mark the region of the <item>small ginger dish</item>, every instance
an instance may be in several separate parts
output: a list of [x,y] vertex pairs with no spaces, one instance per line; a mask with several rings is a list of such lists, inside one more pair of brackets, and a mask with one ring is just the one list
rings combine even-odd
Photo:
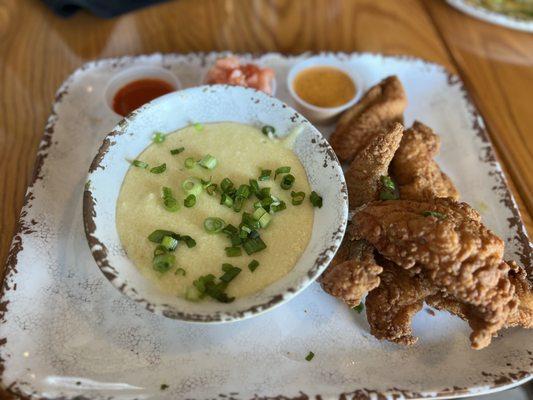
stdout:
[[289,91],[296,104],[296,108],[308,118],[314,122],[329,122],[336,116],[355,104],[359,99],[363,90],[363,83],[354,71],[336,58],[325,56],[315,56],[295,64],[288,73],[287,82]]
[[230,85],[214,85],[188,89],[163,96],[133,112],[108,135],[95,158],[91,167],[84,195],[84,219],[87,238],[97,264],[108,279],[122,292],[152,311],[170,318],[201,322],[225,322],[251,317],[287,301],[313,282],[327,266],[340,244],[347,221],[347,198],[342,170],[328,143],[310,123],[285,104],[255,90]]
[[270,68],[266,67],[262,67],[256,64],[250,62],[246,62],[236,56],[227,56],[216,60],[213,66],[210,67],[204,79],[204,84],[226,84],[252,88],[256,89],[273,96],[275,95],[276,87],[275,72]]

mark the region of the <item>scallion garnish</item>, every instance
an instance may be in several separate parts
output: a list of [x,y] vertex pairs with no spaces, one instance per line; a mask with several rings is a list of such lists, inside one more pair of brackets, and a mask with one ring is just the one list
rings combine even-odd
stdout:
[[250,197],[251,193],[251,189],[249,185],[243,184],[238,187],[236,194],[237,197],[242,197],[246,199],[247,199]]
[[321,208],[323,204],[323,200],[321,196],[319,195],[314,191],[312,191],[310,195],[310,201],[314,207],[316,207]]
[[233,200],[228,194],[224,193],[221,196],[220,204],[222,204],[232,209],[234,201]]
[[212,196],[216,190],[217,188],[217,184],[210,184],[209,186],[205,187],[205,189],[208,195]]
[[430,216],[433,217],[440,219],[445,219],[446,217],[446,215],[442,213],[434,211],[425,211],[421,213],[423,216],[428,217]]
[[315,354],[311,351],[309,351],[309,352],[305,358],[305,360],[309,362],[310,361],[313,359]]
[[261,200],[263,200],[270,197],[270,193],[271,189],[270,187],[263,187],[265,188],[261,188],[257,194],[256,192],[256,197]]
[[152,138],[153,142],[156,143],[161,143],[165,141],[166,135],[161,132],[155,132]]
[[201,276],[192,283],[199,292],[198,298],[202,298],[206,294],[215,299],[221,302],[226,303],[232,302],[234,299],[234,297],[229,297],[225,292],[227,285],[225,282],[215,283],[215,279],[214,275],[210,274],[209,275]]
[[254,272],[260,264],[257,260],[253,259],[248,265],[249,270],[252,272]]
[[194,178],[189,178],[182,182],[182,187],[185,192],[188,196],[190,195],[194,195],[195,197],[199,196],[202,191],[202,185],[198,179]]
[[289,166],[284,166],[277,168],[275,171],[274,179],[276,179],[278,175],[283,174],[289,173],[291,171],[291,167]]
[[261,227],[262,228],[266,228],[270,223],[272,218],[270,214],[265,212],[259,219],[258,221]]
[[258,178],[259,181],[265,181],[269,180],[272,172],[270,169],[266,169],[268,170],[261,170],[260,175]]
[[250,238],[243,243],[243,247],[247,254],[250,255],[257,252],[264,250],[267,246],[266,245],[260,237],[256,237],[258,238]]
[[288,174],[284,176],[283,177],[281,181],[280,186],[280,187],[285,190],[291,189],[294,183],[295,179],[295,178],[292,174]]
[[166,163],[164,163],[160,165],[152,168],[150,170],[151,173],[155,174],[159,174],[163,173],[166,169]]
[[275,129],[274,127],[269,125],[264,125],[261,130],[264,135],[268,136],[275,133]]
[[185,207],[189,208],[193,207],[196,203],[196,197],[194,194],[190,194],[185,198],[184,203]]
[[185,241],[186,244],[188,248],[192,248],[196,246],[196,242],[193,238],[188,235],[182,235],[181,238],[181,240]]
[[234,201],[233,204],[233,210],[236,212],[240,212],[244,204],[245,200],[245,198],[240,196],[236,196]]
[[253,179],[250,179],[249,182],[251,190],[251,194],[252,193],[256,195],[259,193],[259,188],[257,180]]
[[360,314],[364,309],[364,305],[361,301],[358,305],[352,308],[353,310]]
[[178,245],[178,240],[175,238],[171,236],[164,236],[161,242],[161,246],[162,246],[168,251],[174,251]]
[[153,255],[155,256],[164,254],[168,252],[166,248],[162,245],[160,244],[155,247]]
[[227,283],[231,282],[241,271],[241,268],[235,267],[234,266],[230,264],[225,263],[223,264],[222,265],[222,269],[224,273],[219,279],[224,282]]
[[176,155],[179,154],[185,150],[185,148],[183,147],[179,147],[181,148],[171,149],[170,152],[172,155]]
[[138,160],[133,160],[132,163],[132,165],[139,168],[144,169],[148,168],[148,163]]
[[197,132],[203,131],[204,127],[204,125],[200,123],[194,123],[193,126],[196,131],[199,131]]
[[174,273],[174,275],[178,275],[185,276],[186,274],[186,270],[180,267],[179,268],[178,267]]
[[238,229],[234,226],[230,224],[227,224],[222,231],[224,233],[229,236],[234,235],[238,233]]
[[231,257],[241,256],[242,254],[241,248],[236,246],[232,246],[230,247],[226,247],[225,250],[226,256]]
[[170,253],[166,253],[164,254],[156,255],[153,260],[153,266],[154,270],[155,270],[162,273],[166,272],[172,268],[174,266],[175,262],[175,258],[174,254]]
[[196,287],[192,286],[186,289],[185,295],[185,299],[189,301],[196,302],[198,301],[202,298],[203,294],[199,292],[199,291]]
[[194,168],[195,164],[196,166],[196,161],[191,157],[190,157],[186,159],[185,160],[184,162],[185,168],[190,169]]
[[177,234],[171,231],[165,230],[155,230],[148,236],[148,240],[154,243],[156,243],[160,244],[165,236],[170,236],[178,240],[180,240],[180,235]]
[[220,186],[220,187],[223,193],[225,193],[229,191],[234,188],[234,185],[232,181],[228,178],[225,178],[221,181]]
[[203,168],[211,170],[215,168],[217,164],[217,159],[211,155],[207,153],[202,159],[198,161],[198,164]]
[[165,209],[170,212],[174,212],[178,210],[179,210],[179,204],[177,200],[173,197],[172,190],[168,187],[162,187],[162,192],[163,204]]
[[303,202],[305,198],[305,193],[303,192],[296,192],[292,191],[291,194],[291,201],[292,205],[301,205]]
[[286,209],[286,204],[283,200],[278,203],[270,205],[270,212],[273,213],[281,211]]
[[222,231],[226,225],[224,221],[220,218],[216,217],[209,217],[204,220],[204,228],[208,233],[213,234],[218,233]]
[[380,179],[381,186],[380,184],[379,196],[381,200],[395,200],[399,199],[399,191],[396,184],[391,177],[387,176],[381,176]]
[[267,213],[267,211],[261,207],[262,208],[258,208],[253,212],[252,217],[254,220],[258,221],[263,215]]

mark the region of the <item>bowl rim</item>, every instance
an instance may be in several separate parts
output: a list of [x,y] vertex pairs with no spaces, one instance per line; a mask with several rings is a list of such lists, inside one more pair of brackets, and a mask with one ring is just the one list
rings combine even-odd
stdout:
[[[294,64],[288,72],[286,80],[287,88],[291,96],[296,102],[314,112],[333,114],[337,114],[353,106],[362,96],[364,89],[364,81],[357,72],[347,66],[347,62],[338,59],[331,56],[323,55],[316,55],[302,60]],[[294,89],[293,84],[295,78],[299,72],[305,69],[319,66],[328,66],[336,68],[347,74],[353,82],[356,88],[354,95],[348,102],[335,107],[322,107],[314,105],[304,100],[298,95]]]
[[[206,85],[173,92],[160,97],[142,106],[125,117],[105,136],[90,166],[84,190],[83,203],[83,218],[85,235],[92,255],[97,265],[106,278],[124,295],[143,305],[149,311],[173,319],[190,322],[209,323],[231,322],[246,319],[269,311],[293,298],[316,280],[330,263],[341,244],[348,222],[348,211],[347,188],[341,164],[327,141],[318,129],[293,109],[282,101],[256,89],[230,85]],[[296,115],[314,131],[318,134],[320,141],[319,145],[325,149],[329,159],[338,175],[341,188],[342,216],[335,225],[334,235],[328,240],[329,245],[320,248],[320,253],[313,263],[300,274],[300,281],[290,288],[285,289],[270,297],[269,301],[259,304],[255,304],[237,311],[214,311],[208,314],[197,314],[182,310],[178,310],[176,306],[165,304],[153,304],[147,299],[142,298],[132,286],[126,293],[128,279],[117,279],[120,274],[119,270],[112,266],[107,258],[107,247],[95,234],[97,225],[96,202],[91,185],[91,177],[105,169],[101,164],[110,148],[116,143],[115,138],[127,133],[129,124],[147,109],[164,103],[166,99],[175,96],[181,92],[192,90],[201,90],[207,88],[220,88],[232,90],[243,90],[255,95],[266,96],[270,102],[276,102]],[[115,230],[116,223],[112,222]],[[306,253],[307,246],[302,255]],[[164,306],[166,310],[160,308]]]

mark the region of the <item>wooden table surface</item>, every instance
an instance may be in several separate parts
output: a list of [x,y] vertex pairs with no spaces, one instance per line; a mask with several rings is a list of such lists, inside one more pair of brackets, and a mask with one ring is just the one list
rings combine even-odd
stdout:
[[259,52],[276,51],[290,53],[327,50],[348,52],[363,51],[411,55],[442,64],[451,71],[460,74],[484,118],[529,231],[533,232],[531,217],[533,213],[533,110],[533,34],[521,33],[476,20],[453,9],[440,0],[234,0],[179,0],[155,6],[111,20],[102,20],[81,11],[67,20],[53,15],[39,0],[0,0],[0,261],[3,265],[21,207],[27,184],[31,175],[37,149],[56,89],[72,71],[87,61],[103,57],[158,52],[182,52],[224,50],[239,52]]

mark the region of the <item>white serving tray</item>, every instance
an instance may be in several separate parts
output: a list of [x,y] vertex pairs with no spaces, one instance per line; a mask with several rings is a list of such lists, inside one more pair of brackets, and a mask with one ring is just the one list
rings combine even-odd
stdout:
[[[159,65],[174,72],[184,87],[197,85],[218,53],[206,54],[138,56],[92,62],[75,71],[60,88],[38,153],[35,171],[9,255],[1,302],[0,347],[1,385],[22,398],[67,399],[202,399],[317,398],[390,399],[464,396],[501,390],[529,380],[533,371],[533,332],[517,328],[506,331],[486,349],[479,351],[469,349],[468,328],[464,322],[445,313],[421,311],[414,319],[414,332],[421,338],[414,347],[402,347],[372,338],[364,314],[358,315],[322,291],[316,282],[289,303],[256,318],[235,323],[209,326],[173,321],[153,314],[118,292],[98,270],[86,242],[82,220],[82,196],[88,168],[104,136],[121,119],[107,108],[103,91],[112,76],[133,65]],[[437,161],[458,186],[464,200],[480,210],[487,225],[507,241],[507,257],[523,264],[531,271],[532,249],[516,207],[486,135],[483,122],[473,106],[460,80],[437,65],[417,59],[366,54],[337,54],[338,58],[350,63],[370,86],[389,74],[398,74],[406,88],[409,101],[405,119],[408,126],[416,118],[434,128],[442,137],[442,149]],[[267,54],[256,60],[275,69],[277,77],[277,97],[292,105],[284,79],[291,65],[307,55],[295,57]],[[310,350],[316,354],[310,363],[304,359]],[[326,136],[333,126],[318,126]]]

